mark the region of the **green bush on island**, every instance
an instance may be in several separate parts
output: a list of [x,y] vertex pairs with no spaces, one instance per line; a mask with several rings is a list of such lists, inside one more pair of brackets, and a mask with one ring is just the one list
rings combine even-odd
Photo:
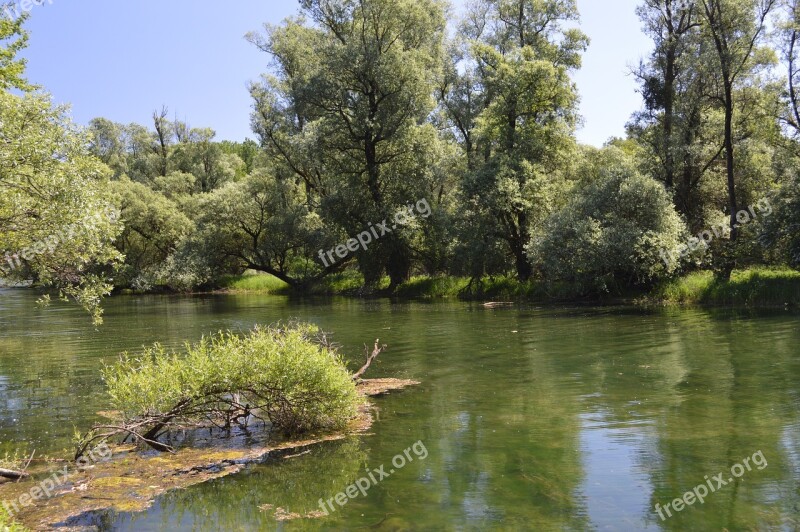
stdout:
[[123,355],[119,362],[104,369],[103,374],[113,406],[120,419],[114,424],[96,426],[79,444],[78,455],[94,441],[120,435],[131,436],[160,450],[171,450],[168,446],[158,443],[156,438],[171,431],[199,427],[229,429],[235,424],[246,424],[248,420],[259,419],[288,434],[296,434],[319,430],[343,429],[355,416],[362,401],[352,377],[340,355],[326,343],[325,337],[315,325],[291,324],[256,328],[245,336],[223,333],[203,339],[195,345],[186,345],[184,354],[170,351],[157,344],[138,356]]

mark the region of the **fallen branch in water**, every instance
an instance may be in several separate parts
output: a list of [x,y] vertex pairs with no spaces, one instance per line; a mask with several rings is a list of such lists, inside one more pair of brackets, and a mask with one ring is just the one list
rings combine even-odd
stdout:
[[353,376],[353,380],[357,382],[359,381],[369,368],[373,361],[386,349],[386,345],[379,346],[380,339],[376,339],[375,343],[374,348],[371,354],[370,354],[368,349],[365,345],[366,358],[366,362]]
[[0,468],[0,477],[12,480],[18,480],[27,478],[31,475],[23,471],[17,471],[6,469]]

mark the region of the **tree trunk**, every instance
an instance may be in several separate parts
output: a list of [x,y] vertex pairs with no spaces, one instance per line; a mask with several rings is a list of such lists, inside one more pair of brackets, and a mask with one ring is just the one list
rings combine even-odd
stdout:
[[735,161],[733,135],[733,94],[732,83],[726,80],[725,87],[725,137],[724,142],[726,154],[726,168],[730,215],[730,241],[717,274],[718,278],[724,281],[729,281],[737,260],[735,251],[739,233],[737,218],[738,206],[735,188]]
[[675,44],[671,42],[668,48],[666,56],[665,82],[664,95],[665,101],[664,124],[664,139],[663,146],[665,158],[665,182],[668,189],[672,194],[673,190],[675,177],[675,167],[673,150],[674,110],[676,67],[676,57]]
[[726,161],[727,183],[729,200],[731,235],[731,241],[736,242],[738,238],[738,225],[736,216],[738,211],[738,206],[735,188],[735,164],[733,134],[733,117],[734,113],[733,102],[733,91],[732,84],[727,82],[725,88],[725,139]]
[[386,265],[386,269],[391,281],[389,291],[393,290],[402,284],[409,280],[411,271],[411,259],[408,251],[401,241],[394,239],[389,245],[389,256]]

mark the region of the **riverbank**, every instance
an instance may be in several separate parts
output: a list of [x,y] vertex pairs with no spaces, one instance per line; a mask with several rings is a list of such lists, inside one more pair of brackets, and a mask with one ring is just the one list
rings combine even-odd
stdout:
[[784,269],[755,268],[733,272],[730,281],[720,281],[710,272],[696,272],[658,287],[647,297],[649,301],[675,305],[728,306],[754,308],[800,308],[800,272]]
[[[682,277],[662,284],[649,291],[641,290],[625,290],[614,293],[590,296],[583,295],[567,283],[547,283],[539,281],[521,282],[511,277],[498,277],[476,281],[462,277],[415,277],[388,293],[389,280],[385,278],[375,291],[366,292],[363,287],[363,279],[355,272],[337,275],[328,279],[303,294],[311,295],[376,296],[395,297],[405,299],[445,299],[449,298],[478,301],[520,301],[542,303],[596,303],[633,302],[646,305],[716,306],[758,308],[800,308],[800,272],[788,269],[768,268],[753,268],[735,271],[728,282],[716,279],[712,272],[694,272]],[[294,293],[290,286],[269,275],[249,273],[239,276],[230,276],[223,281],[220,292],[268,295],[290,295]]]

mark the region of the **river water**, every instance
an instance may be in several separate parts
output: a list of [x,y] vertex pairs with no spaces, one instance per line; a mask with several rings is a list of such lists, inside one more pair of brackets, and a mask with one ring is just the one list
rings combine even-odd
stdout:
[[[737,312],[718,310],[645,310],[630,308],[541,308],[530,306],[490,309],[476,303],[337,299],[309,300],[247,295],[115,297],[106,302],[105,324],[97,329],[80,309],[59,302],[47,309],[37,308],[34,295],[24,290],[0,290],[0,452],[20,448],[54,454],[70,447],[74,427],[86,429],[108,405],[99,371],[122,351],[136,351],[157,341],[174,347],[220,330],[240,330],[291,318],[310,321],[333,333],[355,368],[363,357],[364,344],[379,339],[390,346],[367,376],[415,378],[423,385],[376,400],[378,418],[369,435],[326,444],[291,460],[251,467],[243,473],[162,497],[146,514],[98,514],[94,523],[104,530],[797,530],[800,518],[800,315],[787,312]],[[274,507],[304,515],[380,466],[396,471],[329,513],[328,517],[280,522],[274,518]],[[393,468],[392,459],[417,443],[419,454],[407,453],[404,467]],[[685,492],[704,494],[700,486],[710,487],[702,503]]]

